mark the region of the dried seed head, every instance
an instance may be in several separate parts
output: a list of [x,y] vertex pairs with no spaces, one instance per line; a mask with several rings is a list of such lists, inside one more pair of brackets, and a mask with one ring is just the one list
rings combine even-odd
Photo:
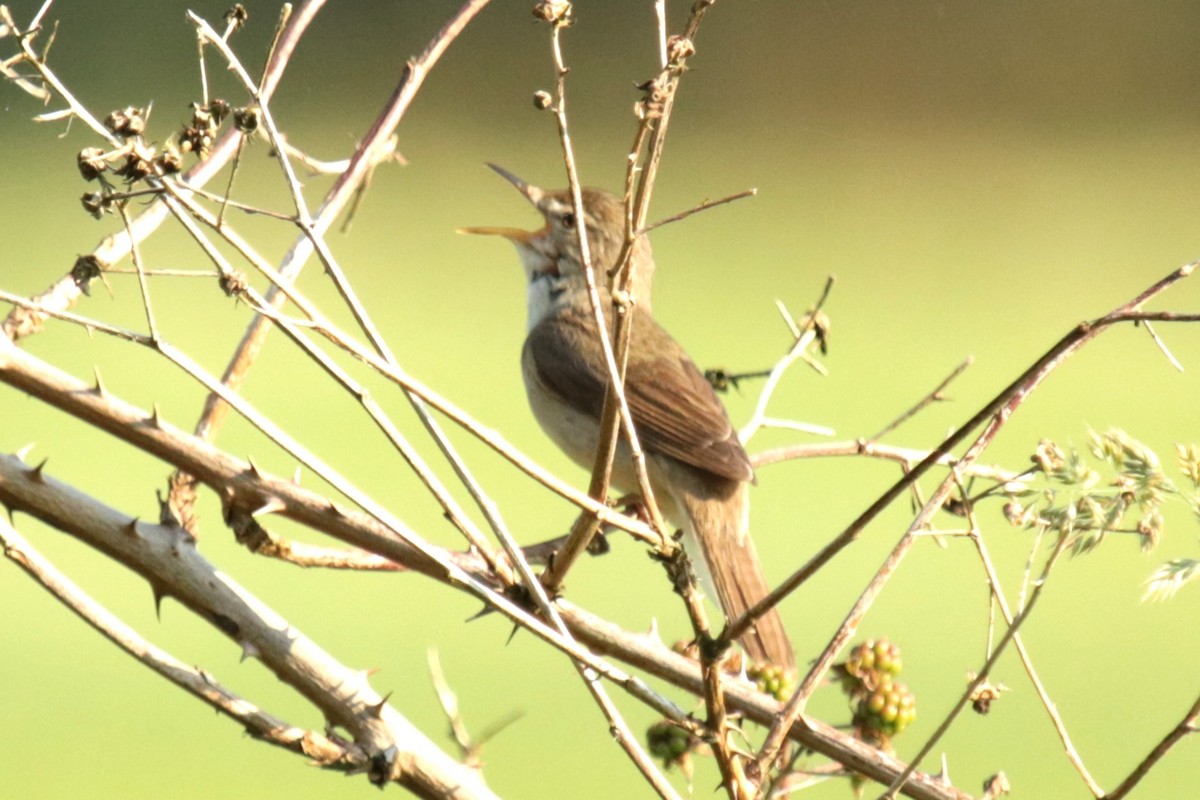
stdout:
[[89,254],[78,257],[71,270],[71,274],[76,286],[86,293],[87,288],[91,281],[101,276],[102,264],[95,255]]
[[108,195],[96,192],[82,194],[81,203],[84,209],[96,219],[100,219],[103,214],[112,212],[109,202]]
[[89,147],[81,150],[77,156],[77,165],[83,178],[89,182],[98,178],[109,166],[104,158],[104,150],[97,147]]
[[687,37],[679,35],[672,35],[667,42],[667,52],[668,64],[673,67],[680,67],[686,59],[695,53],[695,47],[693,42]]
[[158,155],[154,161],[157,171],[164,175],[175,174],[181,170],[183,165],[182,156],[178,148],[173,143],[169,142],[164,146],[163,151]]
[[661,77],[638,84],[637,89],[643,92],[643,96],[635,105],[635,115],[639,119],[652,119],[661,117],[664,104],[670,91],[664,79]]
[[566,26],[573,23],[572,15],[573,11],[572,4],[564,0],[544,0],[536,3],[533,9],[533,15],[539,20],[557,25]]
[[233,113],[234,123],[238,130],[244,134],[250,134],[256,131],[260,122],[260,110],[256,107],[248,106],[235,109]]
[[222,275],[219,280],[219,286],[224,291],[227,296],[236,296],[241,294],[249,287],[244,273],[234,270]]
[[129,106],[124,109],[111,112],[104,120],[104,125],[115,134],[122,136],[133,136],[140,135],[144,132],[146,124],[144,109]]
[[248,20],[248,11],[241,3],[237,3],[225,12],[224,17],[225,22],[237,29],[243,27]]
[[215,123],[219,126],[229,115],[232,109],[231,105],[223,99],[215,98],[209,104],[208,108]]
[[535,108],[541,110],[545,110],[551,107],[553,100],[552,96],[547,92],[543,90],[539,90],[534,93],[533,100]]

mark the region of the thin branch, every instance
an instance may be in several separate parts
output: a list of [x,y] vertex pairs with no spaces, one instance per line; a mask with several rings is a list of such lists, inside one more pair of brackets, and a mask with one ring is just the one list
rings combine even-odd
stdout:
[[[848,528],[762,601],[747,611],[742,620],[731,622],[722,637],[732,641],[746,631],[746,621],[753,621],[802,583],[830,558],[855,539],[868,522],[976,427],[987,419],[987,425],[968,449],[962,460],[968,464],[976,461],[1010,417],[1032,393],[1066,358],[1109,326],[1125,319],[1124,315],[1134,311],[1143,303],[1194,272],[1195,264],[1189,264],[1176,270],[1112,312],[1094,321],[1082,323],[1065,336],[1041,358],[927,457],[910,470]],[[955,475],[949,475],[940,485],[846,618],[772,727],[755,761],[760,774],[767,774],[779,756],[786,731],[802,712],[807,700],[836,655],[852,635],[860,618],[915,540],[915,533],[926,528],[934,513],[940,509],[955,485]],[[1028,612],[1027,606],[1021,610],[976,681],[981,683],[993,661]],[[896,780],[892,786],[902,785],[904,780]],[[924,756],[932,742],[919,755]]]
[[777,306],[784,321],[792,335],[793,340],[784,354],[772,367],[760,393],[755,409],[750,419],[739,431],[739,438],[743,444],[748,443],[758,431],[768,424],[767,408],[783,376],[793,363],[800,359],[809,360],[807,349],[821,338],[818,321],[820,313],[833,288],[834,280],[832,276],[827,278],[813,310],[805,316],[804,322],[798,325],[781,301],[777,301]]
[[[145,240],[167,217],[167,209],[160,202],[149,206],[133,220],[131,233],[123,230],[104,239],[88,256],[101,270],[128,256],[134,242]],[[262,91],[263,97],[268,97],[276,88],[296,46],[319,10],[324,4],[324,0],[308,0],[294,17],[275,51],[275,58],[268,63]],[[234,154],[242,137],[236,129],[231,127],[214,144],[208,158],[197,163],[183,174],[182,178],[194,187],[203,185],[213,178]],[[81,285],[70,272],[36,297],[40,306],[63,310],[73,306],[82,293]],[[0,329],[0,333],[13,340],[32,335],[40,329],[43,317],[18,309],[8,315]],[[87,111],[70,93],[61,96],[68,102],[72,114],[78,116],[77,111]],[[41,71],[50,72],[43,62],[34,61],[35,66]],[[112,142],[111,134],[105,128],[101,134],[107,141]],[[46,81],[53,86],[61,86],[59,81]]]
[[1039,579],[1034,587],[1027,604],[1013,619],[1012,624],[1008,626],[990,657],[986,659],[975,678],[970,682],[968,687],[942,722],[910,762],[904,774],[895,779],[883,797],[892,798],[924,758],[934,747],[975,694],[978,689],[988,678],[992,669],[1021,626],[1031,613],[1043,591],[1051,570],[1064,550],[1068,540],[1067,536],[1060,536],[1057,544],[1045,563]]
[[24,511],[77,538],[149,581],[157,598],[171,596],[236,643],[246,655],[262,661],[282,681],[318,707],[325,718],[351,732],[370,760],[370,777],[376,784],[396,780],[425,796],[445,796],[456,787],[469,797],[493,798],[479,776],[448,757],[368,685],[366,673],[347,668],[198,553],[193,540],[178,526],[145,524],[100,503],[11,456],[0,456],[0,502],[12,509]]
[[[388,557],[441,582],[456,583],[453,577],[462,571],[480,575],[480,564],[454,555],[423,552],[395,537],[367,515],[341,507],[287,479],[274,478],[161,421],[157,426],[148,424],[151,415],[112,396],[103,386],[90,387],[0,338],[0,380],[195,475],[219,494],[225,507],[258,508],[268,497],[278,501],[278,514],[357,546]],[[556,602],[574,636],[595,652],[612,654],[682,688],[699,693],[702,689],[696,663],[671,652],[659,641],[640,634],[630,634],[561,600]],[[688,726],[688,715],[652,691],[640,680],[612,667],[581,646],[563,640],[558,634],[502,597],[494,596],[488,601],[502,613],[576,659],[580,659],[657,713]],[[899,773],[900,763],[816,720],[803,719],[790,730],[794,739],[876,780],[886,782]],[[775,717],[780,706],[747,682],[730,678],[723,689],[730,706],[765,724]],[[904,791],[914,797],[941,800],[962,800],[967,796],[919,774],[910,779]]]
[[1104,795],[1100,800],[1121,800],[1148,774],[1151,768],[1181,740],[1197,731],[1200,718],[1200,698],[1197,698],[1184,717],[1151,751],[1134,769],[1118,787],[1111,792]]
[[[615,338],[611,338],[591,259],[581,188],[570,135],[566,107],[566,77],[568,73],[562,54],[560,32],[569,22],[561,18],[551,23],[551,43],[556,75],[556,96],[552,108],[558,129],[576,222],[576,232],[589,303],[608,377],[599,423],[599,435],[588,492],[595,500],[604,501],[607,497],[620,432],[624,432],[641,495],[654,529],[660,533],[660,540],[666,543],[665,526],[651,487],[639,436],[633,424],[624,385],[629,350],[614,347]],[[572,527],[566,543],[544,573],[543,581],[549,591],[556,591],[580,554],[586,550],[599,528],[599,521],[590,515],[581,515]],[[617,318],[617,332],[632,310],[626,304]]]
[[4,517],[0,516],[0,542],[5,556],[19,567],[77,616],[118,647],[155,672],[245,727],[255,738],[305,756],[324,767],[345,770],[360,770],[369,766],[369,756],[359,747],[341,740],[330,738],[316,731],[299,728],[267,713],[221,686],[209,672],[187,665],[151,643],[88,595],[29,544]]
[[[389,101],[354,154],[348,167],[338,178],[311,223],[302,225],[305,233],[292,247],[279,271],[282,280],[275,280],[265,299],[272,308],[280,308],[287,293],[279,287],[293,283],[310,254],[315,250],[374,347],[390,368],[399,369],[395,358],[370,320],[321,238],[379,161],[379,153],[392,152],[394,131],[422,84],[427,73],[466,26],[487,4],[488,0],[468,0],[437,33],[419,56],[408,61],[400,82]],[[485,494],[417,392],[405,387],[404,393],[426,429],[476,502],[491,526],[498,534],[504,527],[496,506]],[[248,328],[223,376],[223,383],[236,389],[242,382],[263,346],[271,325],[265,316],[260,316]],[[210,394],[196,431],[208,439],[219,429],[227,409],[216,393]],[[277,130],[269,127],[275,147],[284,146]]]
[[689,209],[671,216],[652,223],[637,231],[636,235],[641,236],[663,226],[680,221],[700,212],[745,198],[755,196],[758,190],[754,187],[716,200],[706,200]]
[[962,362],[944,379],[937,386],[914,405],[869,439],[873,441],[878,441],[931,404],[945,400],[942,394],[946,387],[961,375],[974,361],[973,357],[968,357]]
[[1062,363],[1079,349],[1112,325],[1144,318],[1144,313],[1138,311],[1141,305],[1192,274],[1197,266],[1197,261],[1178,268],[1143,291],[1129,302],[1094,320],[1081,323],[1066,334],[1042,356],[883,494],[840,534],[767,596],[730,625],[725,636],[734,639],[745,633],[751,623],[791,593],[843,549],[858,538],[868,524],[975,429],[989,418],[1004,420]]
[[[1059,737],[1067,756],[1093,795],[1099,797],[1103,792],[1084,764],[1070,737],[1065,724],[1034,666],[1032,659],[1026,648],[1022,637],[1018,633],[1013,635],[1013,642],[1027,675],[1046,711]],[[984,540],[975,522],[973,504],[968,504],[972,526],[968,534],[980,557],[994,602],[988,605],[992,608],[998,606],[1007,626],[1012,627],[1015,619],[1004,593]],[[991,628],[989,624],[989,638],[988,657],[994,652],[991,641]]]

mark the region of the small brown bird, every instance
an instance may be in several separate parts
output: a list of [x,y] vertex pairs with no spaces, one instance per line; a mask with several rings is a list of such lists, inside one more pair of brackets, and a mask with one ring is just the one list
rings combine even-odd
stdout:
[[[626,394],[635,427],[644,451],[651,488],[665,515],[686,532],[684,541],[704,583],[715,591],[725,615],[734,619],[769,592],[749,530],[749,485],[754,479],[753,469],[722,404],[705,378],[679,344],[650,316],[650,287],[655,265],[648,240],[642,235],[634,246],[636,304],[626,376]],[[543,215],[546,225],[535,232],[509,228],[466,228],[462,232],[501,235],[515,244],[528,277],[528,332],[522,353],[522,369],[530,406],[543,431],[573,460],[590,470],[595,456],[604,396],[609,380],[586,287],[570,192],[537,189],[495,165],[488,165],[514,185]],[[598,281],[616,264],[624,237],[625,207],[620,197],[589,187],[582,194],[591,263]],[[740,642],[753,659],[794,669],[794,655],[779,615],[772,609]],[[623,492],[639,491],[626,441],[622,438],[614,462],[611,483]],[[612,328],[611,296],[607,287],[601,289],[601,302]]]

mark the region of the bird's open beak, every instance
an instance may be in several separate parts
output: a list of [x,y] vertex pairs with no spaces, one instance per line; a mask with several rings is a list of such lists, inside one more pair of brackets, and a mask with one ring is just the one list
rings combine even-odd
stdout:
[[[482,227],[466,227],[458,229],[457,233],[466,234],[495,235],[503,237],[517,244],[527,244],[532,240],[542,235],[546,230],[546,226],[534,231],[529,231],[517,228],[484,226]],[[543,190],[524,181],[496,164],[488,163],[487,166],[507,180],[532,204],[537,208],[545,194]]]
[[517,228],[505,227],[477,226],[479,227],[465,227],[457,229],[458,234],[494,235],[500,236],[519,244],[525,244],[542,232],[540,231],[529,231]]

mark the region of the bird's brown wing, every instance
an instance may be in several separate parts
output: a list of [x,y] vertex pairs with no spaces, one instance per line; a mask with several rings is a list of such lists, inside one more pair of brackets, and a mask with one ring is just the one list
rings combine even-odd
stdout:
[[[674,339],[645,313],[634,313],[632,346],[635,353],[655,353],[653,358],[630,356],[626,376],[626,395],[636,430],[645,451],[666,455],[720,477],[740,481],[753,481],[753,470],[725,410],[706,379]],[[529,335],[525,346],[535,365],[540,381],[570,406],[598,418],[609,376],[599,349],[595,344],[596,328],[590,309],[576,303],[543,320]]]

